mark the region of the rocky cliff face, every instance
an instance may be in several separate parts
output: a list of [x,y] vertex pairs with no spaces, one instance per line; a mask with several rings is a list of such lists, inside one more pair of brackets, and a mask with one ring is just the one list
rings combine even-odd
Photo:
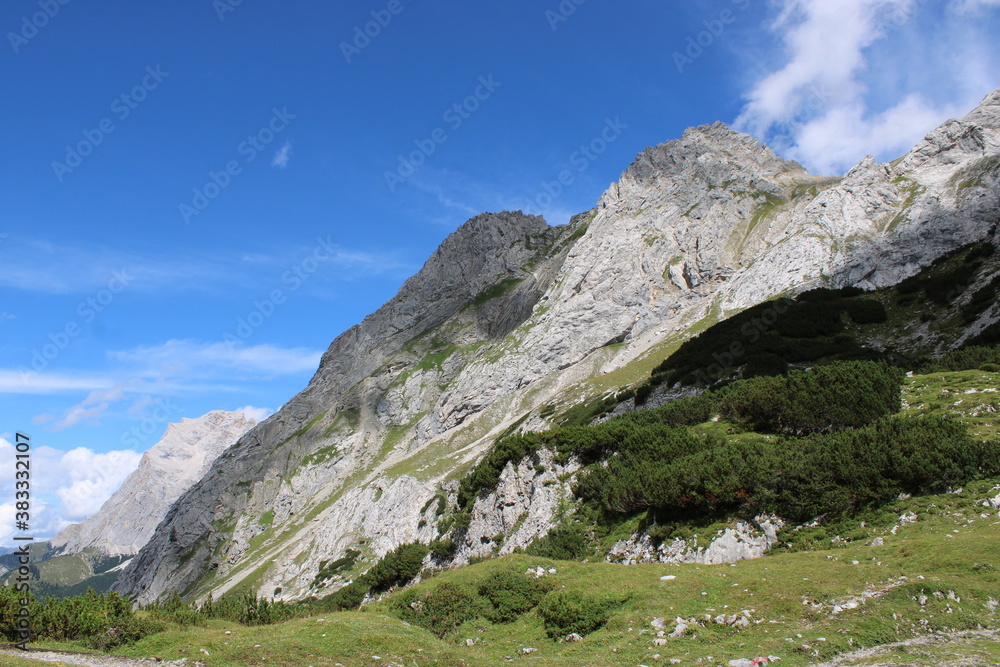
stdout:
[[472,509],[469,527],[463,533],[454,562],[455,566],[467,564],[470,558],[510,554],[517,548],[525,548],[538,538],[545,536],[573,505],[572,485],[581,466],[577,460],[559,464],[549,450],[540,450],[531,457],[520,461],[518,465],[508,464],[502,472],[496,490],[478,497]]
[[137,469],[129,475],[118,490],[105,503],[98,512],[83,522],[67,528],[49,542],[58,553],[73,554],[92,548],[107,556],[126,556],[136,554],[149,540],[172,503],[204,475],[218,456],[236,442],[255,422],[241,413],[214,411],[196,419],[184,419],[181,423],[169,425],[162,439],[144,454]]
[[[319,565],[355,548],[369,562],[402,542],[434,540],[458,479],[497,436],[518,428],[543,428],[556,409],[640,380],[675,344],[730,313],[779,295],[823,284],[881,286],[903,279],[955,247],[984,237],[997,221],[1000,192],[1000,94],[998,90],[970,115],[934,131],[910,153],[889,165],[866,159],[842,178],[818,178],[722,123],[688,130],[682,138],[644,151],[590,212],[557,229],[538,218],[515,213],[481,214],[456,231],[388,304],[334,341],[308,387],[219,458],[208,474],[176,503],[152,539],[118,581],[117,588],[146,602],[174,589],[194,597],[241,588],[286,598],[309,595]],[[531,470],[512,467],[494,498],[481,497],[458,563],[486,548],[493,529],[512,535],[543,534],[562,501],[555,484],[534,483]]]

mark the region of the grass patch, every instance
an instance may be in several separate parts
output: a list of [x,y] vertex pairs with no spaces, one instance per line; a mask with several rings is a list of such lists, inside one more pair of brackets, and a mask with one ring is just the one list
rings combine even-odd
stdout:
[[513,291],[523,280],[523,278],[509,278],[486,288],[475,297],[472,302],[473,306],[480,307],[492,300],[506,295]]

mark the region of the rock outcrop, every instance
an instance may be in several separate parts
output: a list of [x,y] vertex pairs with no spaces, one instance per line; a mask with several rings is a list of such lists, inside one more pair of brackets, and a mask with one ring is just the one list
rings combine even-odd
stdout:
[[[187,590],[196,598],[250,581],[262,595],[307,596],[321,562],[339,558],[351,547],[368,563],[401,542],[433,539],[454,501],[454,483],[497,437],[520,428],[544,428],[556,410],[643,379],[651,359],[708,323],[768,299],[821,285],[886,286],[909,276],[960,245],[985,238],[997,223],[1000,206],[1000,94],[997,90],[966,118],[945,124],[899,160],[884,165],[867,158],[843,177],[818,177],[720,123],[687,130],[681,138],[643,152],[591,211],[555,229],[539,218],[510,212],[478,215],[451,235],[390,302],[333,341],[308,387],[219,458],[208,474],[175,504],[149,543],[121,576],[116,589],[146,602],[172,590]],[[526,510],[536,535],[545,529],[549,488],[537,489],[522,466],[514,466],[493,499],[476,506],[477,536],[485,550],[490,530],[526,530],[517,520]],[[468,558],[478,546],[466,543],[459,556]]]
[[721,564],[759,558],[767,554],[778,539],[776,534],[785,524],[783,520],[773,517],[757,517],[753,524],[739,521],[722,530],[712,537],[707,546],[698,546],[697,536],[691,540],[679,539],[657,544],[646,534],[638,534],[615,544],[606,558],[607,562],[626,564],[649,563],[678,563]]
[[499,484],[495,490],[476,499],[472,509],[469,527],[463,534],[463,540],[458,546],[454,565],[468,564],[470,558],[510,554],[517,548],[525,548],[538,538],[544,537],[573,505],[572,487],[576,473],[581,467],[578,461],[558,462],[550,451],[542,449],[531,457],[521,460],[516,466],[509,462],[500,475]]

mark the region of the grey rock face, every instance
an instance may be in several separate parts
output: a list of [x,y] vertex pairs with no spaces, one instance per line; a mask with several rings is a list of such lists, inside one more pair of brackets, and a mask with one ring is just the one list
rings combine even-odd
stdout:
[[[437,484],[403,476],[369,487],[382,471],[414,448],[445,430],[434,406],[443,386],[475,355],[485,351],[510,328],[519,325],[547,288],[568,248],[568,228],[551,228],[540,218],[507,212],[476,216],[447,238],[418,274],[407,281],[393,300],[334,340],[309,386],[276,414],[246,434],[172,510],[150,544],[120,578],[115,587],[148,602],[179,585],[184,589],[207,570],[222,579],[242,576],[251,542],[274,526],[296,523],[300,530],[295,549],[275,550],[296,555],[307,551],[306,561],[284,571],[275,566],[273,576],[293,594],[309,590],[303,566],[318,570],[320,560],[342,555],[346,545],[364,542],[364,550],[374,559],[407,539],[434,537],[431,526],[418,533],[419,507],[437,494]],[[449,406],[447,420],[454,425],[484,407],[480,402]],[[407,486],[412,493],[398,495],[375,493],[375,488],[396,489]],[[422,364],[421,355],[447,356],[437,364]],[[398,437],[398,447],[385,452],[385,440]],[[231,578],[218,587],[221,592],[240,580]],[[300,578],[287,581],[290,571]]]
[[754,524],[738,522],[722,531],[712,539],[708,547],[699,547],[686,540],[677,540],[655,546],[648,535],[638,534],[615,544],[606,558],[607,562],[627,564],[646,563],[682,563],[721,564],[759,558],[767,554],[777,541],[777,533],[786,523],[775,517],[757,517]]
[[[575,460],[560,465],[549,450],[540,450],[531,458],[522,460],[516,466],[509,462],[501,473],[497,489],[478,498],[474,504],[470,523],[453,563],[457,565],[468,564],[469,558],[512,553],[516,547],[524,548],[537,538],[545,536],[560,519],[560,507],[571,507],[573,498],[571,488],[580,465]],[[501,543],[497,543],[497,536],[502,536]]]
[[[824,285],[887,286],[911,275],[955,247],[987,237],[1000,211],[1000,90],[965,118],[942,125],[902,159],[884,165],[867,158],[843,177],[819,178],[719,123],[689,130],[679,139],[644,151],[590,212],[562,228],[550,228],[539,218],[513,213],[479,215],[450,236],[393,300],[333,341],[309,387],[218,459],[210,472],[174,506],[150,542],[120,578],[117,589],[147,601],[176,588],[200,597],[252,578],[262,595],[305,596],[321,560],[340,558],[347,547],[359,549],[370,561],[402,541],[436,537],[440,499],[452,507],[454,483],[498,437],[515,428],[546,428],[554,410],[639,379],[642,361],[727,315],[777,296]],[[544,529],[556,489],[535,487],[528,469],[513,465],[494,495],[477,502],[473,536],[483,545],[464,544],[461,558],[494,546],[481,541],[504,531],[528,530],[516,520],[527,511],[533,535]],[[604,378],[616,372],[611,389]]]
[[111,556],[136,554],[149,540],[172,503],[204,475],[218,456],[256,423],[241,413],[214,411],[196,419],[184,419],[180,424],[170,424],[162,439],[144,454],[137,469],[127,477],[120,488],[105,503],[98,512],[80,524],[71,525],[50,541],[51,546],[65,554],[74,554],[91,547]]

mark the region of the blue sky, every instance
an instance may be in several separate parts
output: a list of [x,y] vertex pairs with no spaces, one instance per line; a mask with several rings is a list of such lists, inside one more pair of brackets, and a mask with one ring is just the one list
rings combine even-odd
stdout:
[[[157,4],[85,3],[78,0],[8,0],[0,10],[0,77],[5,89],[0,108],[0,258],[0,455],[8,457],[14,432],[30,432],[46,468],[35,471],[47,506],[40,520],[48,532],[93,512],[172,422],[220,408],[266,416],[304,387],[332,339],[391,297],[446,236],[479,210],[520,209],[543,214],[554,225],[590,207],[642,149],[679,136],[685,127],[722,120],[755,135],[816,172],[841,173],[868,153],[891,160],[948,117],[964,114],[1000,83],[1000,55],[991,41],[1000,31],[998,0],[719,0],[681,3],[568,0],[430,4],[405,0],[279,3],[260,0],[182,0]],[[552,197],[547,186],[568,168],[574,181]]]

